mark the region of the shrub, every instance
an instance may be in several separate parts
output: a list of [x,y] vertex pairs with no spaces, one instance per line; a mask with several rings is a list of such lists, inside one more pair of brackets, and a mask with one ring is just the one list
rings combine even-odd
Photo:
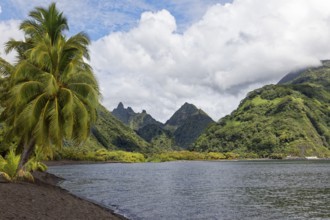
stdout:
[[33,177],[29,171],[28,167],[24,167],[24,169],[18,171],[18,167],[21,155],[16,155],[14,151],[14,150],[11,149],[6,156],[4,160],[4,158],[0,156],[0,175],[5,179],[10,182],[13,182],[22,179],[33,181]]
[[272,159],[283,159],[287,156],[285,154],[279,153],[274,153],[270,154],[269,158]]
[[216,152],[211,152],[207,153],[203,152],[185,151],[169,151],[171,152],[167,152],[156,154],[154,154],[148,158],[148,161],[155,162],[162,162],[180,160],[213,160],[226,159],[226,157],[224,154]]
[[65,147],[59,152],[58,153],[57,158],[74,160],[99,161],[106,161],[127,162],[131,163],[136,162],[144,162],[145,158],[143,154],[139,153],[132,152],[118,151],[109,151],[105,149],[101,149],[94,151],[90,151],[82,149],[69,147]]
[[226,159],[226,156],[224,154],[216,152],[209,152],[208,154],[207,152],[206,159],[211,160],[217,160]]
[[239,158],[239,154],[238,154],[231,152],[227,152],[226,154],[225,152],[226,159],[231,159],[229,160],[234,159],[238,159]]

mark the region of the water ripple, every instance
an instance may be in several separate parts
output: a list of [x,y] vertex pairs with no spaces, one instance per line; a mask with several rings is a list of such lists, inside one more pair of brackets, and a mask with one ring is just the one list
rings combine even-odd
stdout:
[[138,220],[143,219],[169,219],[173,220],[178,219],[182,220],[189,219],[267,219],[330,219],[330,161],[238,161],[236,162],[179,162],[132,164],[110,164],[74,165],[51,167],[49,171],[66,179],[61,186],[78,195],[83,196],[103,204],[132,219]]

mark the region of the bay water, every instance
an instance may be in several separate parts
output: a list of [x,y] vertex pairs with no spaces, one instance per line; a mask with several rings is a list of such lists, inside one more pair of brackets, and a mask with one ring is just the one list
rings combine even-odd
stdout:
[[67,179],[59,185],[76,195],[77,195],[99,203],[130,219],[137,220],[153,220],[164,219],[168,220],[213,219],[324,219],[330,219],[330,161],[314,160],[291,161],[287,160],[267,160],[265,161],[183,161],[159,163],[136,163],[128,164],[116,163],[56,166],[49,167],[49,172]]

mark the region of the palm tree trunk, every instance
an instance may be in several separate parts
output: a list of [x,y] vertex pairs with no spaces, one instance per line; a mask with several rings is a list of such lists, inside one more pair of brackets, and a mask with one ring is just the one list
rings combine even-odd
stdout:
[[17,171],[21,170],[26,163],[29,159],[34,150],[35,146],[35,141],[33,137],[32,139],[31,139],[27,142],[24,144],[23,152],[22,152],[20,160]]

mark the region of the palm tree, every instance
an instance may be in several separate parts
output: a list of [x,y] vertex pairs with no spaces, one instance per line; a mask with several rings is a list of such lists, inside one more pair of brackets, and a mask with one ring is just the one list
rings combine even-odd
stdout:
[[[13,69],[13,66],[9,63],[0,57],[0,113],[4,111],[5,105],[5,101],[8,97],[9,93],[9,76]],[[5,154],[9,149],[10,143],[5,136],[7,130],[7,126],[3,123],[0,123],[0,155],[5,155]]]
[[[79,33],[67,39],[63,33],[68,27],[66,18],[56,8],[54,3],[47,8],[37,8],[29,13],[30,20],[24,20],[19,28],[25,32],[25,41],[10,40],[6,45],[6,52],[16,50],[18,62],[11,69],[9,80],[10,84],[9,95],[5,102],[5,109],[2,115],[11,129],[9,135],[19,137],[18,147],[23,149],[19,166],[20,170],[28,160],[36,145],[48,150],[52,146],[61,147],[64,139],[73,140],[77,143],[82,143],[89,135],[91,125],[96,119],[99,94],[98,85],[91,68],[84,60],[89,58],[88,49],[89,39],[85,34]],[[1,68],[4,62],[0,62]]]

